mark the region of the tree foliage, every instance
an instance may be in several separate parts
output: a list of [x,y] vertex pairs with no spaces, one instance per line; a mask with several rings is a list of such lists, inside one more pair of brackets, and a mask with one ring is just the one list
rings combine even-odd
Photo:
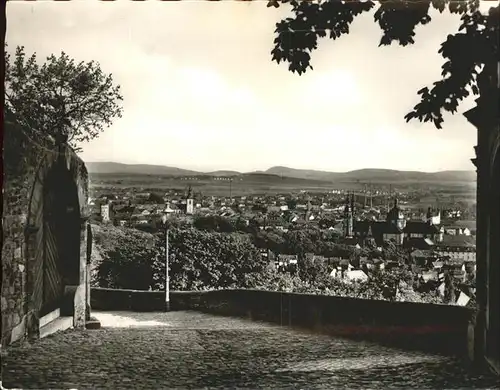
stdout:
[[[181,290],[217,289],[221,288],[250,287],[254,285],[253,280],[261,275],[268,266],[268,261],[261,257],[260,253],[250,240],[248,236],[237,233],[227,234],[205,232],[194,229],[176,230],[169,231],[169,259],[171,275],[171,288]],[[164,247],[162,246],[153,266],[153,289],[163,289],[165,280],[165,262]]]
[[229,219],[222,216],[216,215],[208,215],[204,216],[199,216],[194,219],[193,226],[198,229],[202,231],[213,232],[221,232],[230,233],[236,231],[236,226]]
[[[461,24],[457,33],[448,35],[438,51],[446,60],[442,67],[442,79],[435,82],[431,88],[425,87],[418,91],[421,100],[405,118],[407,122],[413,119],[426,122],[432,121],[437,128],[441,128],[443,120],[443,111],[455,113],[460,102],[472,93],[479,95],[478,77],[480,73],[488,77],[480,66],[497,63],[499,58],[498,41],[500,15],[499,6],[492,7],[486,16],[479,11],[480,0],[455,1],[451,0],[424,0],[406,1],[383,0],[378,2],[378,8],[373,17],[383,31],[379,46],[391,44],[395,42],[403,46],[414,44],[415,27],[427,24],[432,20],[429,11],[433,8],[443,13],[446,8],[452,13],[461,14]],[[289,70],[302,75],[308,68],[312,69],[310,53],[318,47],[318,38],[328,37],[335,40],[349,33],[350,25],[356,17],[373,9],[376,3],[370,0],[366,2],[330,0],[318,2],[294,0],[270,0],[268,6],[279,7],[280,3],[287,3],[291,5],[294,16],[286,18],[276,24],[274,47],[271,58],[278,63],[282,61],[289,63]]]
[[[172,290],[201,290],[231,288],[255,288],[267,290],[332,295],[357,298],[395,300],[418,302],[440,303],[439,298],[432,293],[419,293],[414,290],[413,276],[408,270],[400,269],[370,272],[368,281],[353,281],[329,276],[333,268],[321,259],[304,256],[300,259],[298,273],[277,272],[261,254],[248,234],[206,232],[191,228],[185,229],[172,228],[169,232],[169,254],[170,286]],[[93,284],[101,287],[163,290],[165,286],[165,237],[163,231],[156,235],[122,227],[92,225],[95,247],[92,264],[93,272]],[[340,246],[338,250],[348,250]],[[267,240],[264,234],[261,239]],[[279,236],[273,239],[280,240]]]
[[163,198],[162,194],[154,192],[151,192],[148,198],[148,202],[158,204],[164,204],[165,202],[164,198]]
[[153,275],[152,270],[152,264],[158,253],[158,239],[154,235],[137,230],[120,227],[115,227],[111,225],[92,225],[93,237],[96,249],[99,253],[94,255],[95,262],[90,266],[94,270],[92,280],[93,284],[100,287],[130,289],[148,290],[151,285]]
[[[238,233],[228,234],[205,232],[194,229],[180,229],[171,227],[169,231],[169,262],[171,289],[178,290],[197,290],[236,287],[242,288],[253,287],[257,278],[262,278],[268,265],[268,261],[261,257],[259,250],[253,245],[249,237]],[[129,228],[93,225],[93,231],[96,249],[99,253],[94,264],[94,283],[102,287],[163,290],[165,281],[165,237],[163,231],[156,235]]]
[[9,114],[8,119],[19,125],[22,130],[28,133],[33,142],[51,136],[55,138],[67,138],[70,145],[77,149],[77,144],[95,138],[118,117],[122,114],[120,86],[114,85],[112,75],[106,75],[101,69],[99,64],[93,61],[77,63],[62,51],[61,56],[50,55],[42,65],[39,64],[35,53],[28,57],[23,46],[17,46],[13,59],[7,51],[5,55],[5,111]]

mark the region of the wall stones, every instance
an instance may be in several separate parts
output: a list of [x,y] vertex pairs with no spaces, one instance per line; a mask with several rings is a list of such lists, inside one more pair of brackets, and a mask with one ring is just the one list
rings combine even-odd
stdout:
[[[1,304],[2,326],[1,332],[2,338],[2,343],[11,342],[11,334],[12,329],[21,323],[24,315],[24,311],[25,291],[23,291],[23,276],[26,264],[23,255],[23,247],[25,243],[24,234],[24,227],[28,206],[29,182],[28,178],[18,177],[9,182],[9,178],[6,171],[4,186],[3,211],[3,218],[2,273]],[[16,334],[23,333],[22,329],[18,329]]]
[[[85,165],[68,146],[61,146],[64,157],[62,161],[58,159],[59,153],[46,152],[35,159],[18,159],[14,162],[12,157],[6,167],[4,175],[2,229],[3,227],[2,260],[1,313],[2,317],[1,332],[1,345],[5,346],[16,340],[25,336],[28,329],[36,337],[38,327],[37,323],[38,315],[32,301],[33,282],[35,274],[34,254],[39,249],[36,245],[35,235],[30,227],[40,216],[33,215],[34,210],[41,210],[43,199],[43,183],[45,176],[54,164],[63,163],[63,167],[69,169],[72,179],[77,185],[80,210],[84,211],[87,205],[88,183],[88,177]],[[80,319],[85,311],[86,304],[78,299],[78,316]],[[86,271],[86,258],[81,256],[74,261],[80,261],[81,267]],[[23,150],[24,155],[34,155],[38,150]],[[81,280],[85,283],[86,277]]]

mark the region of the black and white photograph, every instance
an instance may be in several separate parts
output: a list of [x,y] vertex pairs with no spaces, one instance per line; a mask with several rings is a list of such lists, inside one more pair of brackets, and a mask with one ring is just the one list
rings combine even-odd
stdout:
[[143,0],[10,0],[3,3],[2,194],[1,389],[500,389],[500,51],[500,1],[496,0]]

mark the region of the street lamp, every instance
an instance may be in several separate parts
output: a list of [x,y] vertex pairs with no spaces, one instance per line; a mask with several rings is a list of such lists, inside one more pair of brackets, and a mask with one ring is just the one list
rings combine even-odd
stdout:
[[161,218],[165,233],[165,278],[166,276],[165,283],[165,311],[170,311],[170,306],[169,275],[169,231],[168,227],[167,220],[168,219],[167,214],[163,214]]

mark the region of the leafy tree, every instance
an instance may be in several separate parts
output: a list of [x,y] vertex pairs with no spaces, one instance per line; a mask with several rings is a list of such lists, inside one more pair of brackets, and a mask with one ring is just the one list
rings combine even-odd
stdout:
[[313,256],[306,256],[300,260],[298,264],[299,276],[303,281],[313,284],[320,280],[323,276],[329,275],[329,270],[327,264],[323,261],[318,259],[314,259]]
[[290,199],[286,201],[287,205],[289,210],[295,210],[297,206],[298,202],[297,199]]
[[295,230],[289,231],[285,234],[285,253],[290,254],[296,254],[302,257],[306,253],[311,252],[315,253],[315,246],[313,242],[310,237],[305,230]]
[[248,230],[248,228],[247,221],[240,216],[238,216],[235,221],[235,227],[236,231],[243,232],[247,232]]
[[[169,232],[169,259],[171,283],[171,289],[186,290],[213,289],[234,287],[245,288],[255,286],[257,280],[265,275],[268,261],[262,257],[247,235],[237,233],[227,234],[204,232],[194,229],[183,229],[172,228]],[[93,283],[101,287],[140,289],[164,289],[165,277],[165,237],[163,231],[155,235],[127,228],[93,225],[96,252],[92,266],[94,270]]]
[[206,216],[200,216],[196,218],[193,223],[194,227],[200,230],[210,232],[222,232],[229,233],[237,231],[235,225],[228,218],[217,215],[208,215]]
[[352,258],[355,252],[355,248],[351,246],[329,242],[324,242],[321,247],[321,252],[320,254],[326,257],[335,257],[347,259],[348,258]]
[[95,138],[118,117],[122,114],[120,87],[114,84],[111,75],[106,75],[95,61],[77,63],[63,52],[59,57],[52,55],[48,57],[43,65],[38,64],[36,54],[27,57],[23,46],[18,46],[13,57],[6,51],[5,56],[5,87],[4,91],[6,119],[18,125],[33,142],[44,139],[49,135],[57,139],[66,139],[78,151],[77,144]]
[[137,230],[119,227],[100,225],[92,225],[93,237],[95,244],[95,248],[99,253],[98,260],[91,264],[91,268],[94,270],[92,283],[102,287],[147,290],[151,285],[153,275],[152,270],[152,265],[158,253],[158,244],[157,239],[154,235]]
[[455,283],[450,271],[448,269],[445,273],[445,277],[444,281],[445,285],[445,294],[444,299],[446,303],[449,303],[454,304],[456,300],[456,290]]
[[255,233],[257,234],[252,235],[254,245],[258,248],[267,249],[272,251],[277,254],[282,253],[285,249],[286,242],[282,234],[275,231],[259,231]]
[[406,251],[395,244],[395,243],[391,241],[386,241],[388,242],[385,242],[383,247],[382,254],[383,258],[387,260],[397,261],[404,264],[408,262],[408,259],[409,255],[405,252]]
[[148,202],[149,202],[157,204],[164,204],[165,202],[162,195],[158,193],[153,192],[149,194]]
[[[432,88],[425,87],[418,91],[421,101],[405,117],[406,121],[416,119],[426,122],[432,121],[437,128],[441,128],[443,110],[455,113],[460,102],[472,93],[478,96],[482,78],[487,84],[489,79],[495,80],[496,67],[488,66],[497,63],[499,58],[498,41],[500,14],[500,6],[491,7],[487,16],[479,12],[479,0],[454,1],[450,0],[434,0],[402,1],[385,0],[377,2],[378,8],[374,16],[383,32],[379,45],[390,45],[393,41],[406,46],[414,43],[415,27],[427,24],[432,20],[429,14],[431,7],[442,13],[446,7],[452,13],[461,14],[461,24],[457,33],[448,35],[438,52],[447,60],[442,67],[442,79],[434,83]],[[330,0],[319,2],[295,0],[282,0],[281,3],[290,3],[294,17],[289,17],[277,23],[272,59],[278,63],[282,61],[289,63],[289,70],[302,75],[308,68],[312,69],[310,52],[318,48],[318,38],[329,37],[334,40],[348,34],[350,25],[355,17],[374,8],[376,3],[372,1],[363,2]],[[270,0],[268,6],[280,7],[280,0]],[[481,70],[482,65],[486,66]]]
[[[215,289],[237,287],[243,288],[248,287],[253,287],[255,282],[268,266],[268,262],[260,254],[258,250],[252,243],[247,235],[237,233],[231,234],[225,234],[205,232],[194,229],[182,230],[175,229],[170,231],[169,242],[169,258],[171,274],[171,288],[181,290]],[[163,244],[153,266],[153,289],[163,289],[165,281],[165,256]]]
[[326,216],[322,218],[321,218],[319,222],[319,224],[320,228],[325,229],[335,226],[337,222],[336,221],[332,216]]

